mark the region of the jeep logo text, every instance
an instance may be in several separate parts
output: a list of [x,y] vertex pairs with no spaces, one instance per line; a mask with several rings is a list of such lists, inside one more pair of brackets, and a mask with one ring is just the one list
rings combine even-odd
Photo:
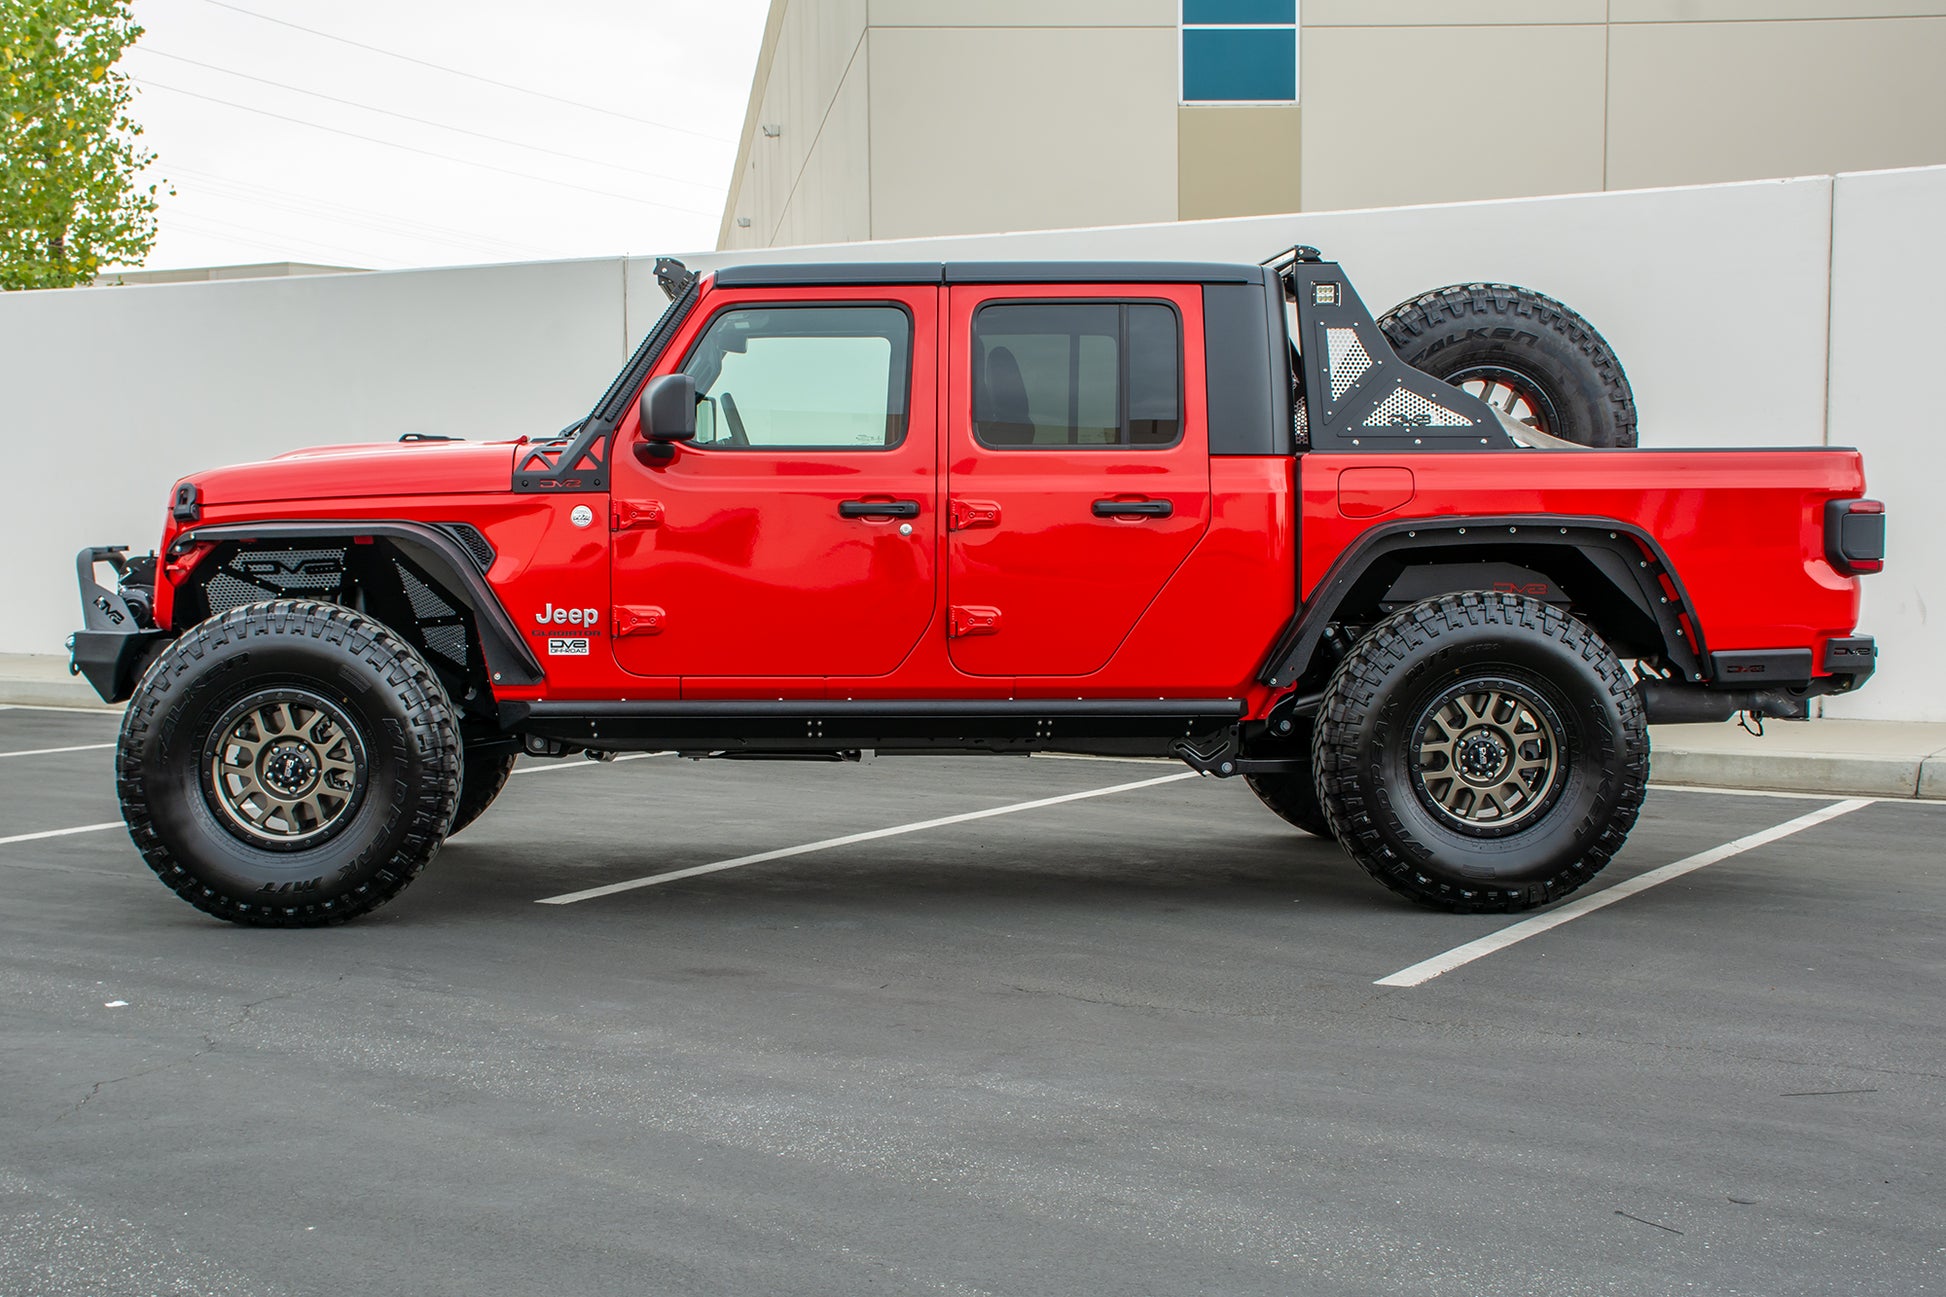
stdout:
[[594,608],[566,608],[556,607],[549,602],[536,615],[537,623],[544,624],[591,626],[598,623],[598,610]]

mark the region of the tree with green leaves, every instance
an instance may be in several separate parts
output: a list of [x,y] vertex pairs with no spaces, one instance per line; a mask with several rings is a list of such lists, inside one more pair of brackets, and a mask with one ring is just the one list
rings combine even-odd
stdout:
[[89,282],[107,264],[139,265],[155,241],[158,185],[137,183],[154,156],[138,143],[143,130],[130,114],[132,91],[127,76],[114,68],[121,55],[142,33],[127,0],[0,0],[0,289],[57,287]]

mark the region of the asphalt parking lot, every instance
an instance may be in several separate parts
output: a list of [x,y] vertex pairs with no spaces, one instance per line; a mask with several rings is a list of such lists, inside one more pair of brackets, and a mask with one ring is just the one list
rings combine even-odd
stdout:
[[[537,763],[392,906],[342,929],[258,933],[206,919],[160,887],[116,824],[108,714],[8,709],[0,717],[0,1286],[6,1294],[860,1294],[1918,1294],[1946,1291],[1944,805],[1658,790],[1602,887],[1668,878],[1551,928],[1419,912],[1367,880],[1337,849],[1283,826],[1238,783],[1178,778],[1169,764],[1039,759],[883,759],[866,767],[675,761]],[[1477,938],[1535,934],[1428,977],[1426,962]],[[535,903],[752,855],[771,858],[564,903]],[[1828,816],[1691,870],[1705,852],[1822,811]]]

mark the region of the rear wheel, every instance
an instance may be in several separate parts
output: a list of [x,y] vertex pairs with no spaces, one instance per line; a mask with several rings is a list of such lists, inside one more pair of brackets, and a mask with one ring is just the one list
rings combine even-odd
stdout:
[[1467,284],[1438,289],[1394,308],[1377,322],[1395,351],[1407,363],[1473,394],[1511,418],[1552,436],[1590,447],[1635,446],[1637,416],[1630,386],[1615,351],[1585,319],[1557,300],[1531,290],[1503,284]]
[[1623,666],[1592,628],[1546,604],[1519,596],[1467,593],[1419,602],[1380,623],[1348,653],[1327,690],[1313,746],[1321,799],[1329,825],[1354,859],[1384,885],[1423,905],[1463,912],[1522,911],[1565,897],[1589,881],[1618,852],[1640,810],[1648,775],[1648,740],[1641,698]]
[[144,676],[125,714],[117,755],[118,793],[131,836],[156,874],[187,902],[226,921],[255,926],[306,927],[344,921],[382,905],[405,887],[436,852],[453,817],[459,789],[459,735],[447,696],[425,663],[389,630],[350,609],[328,604],[281,600],[242,606],[197,625],[172,644]]
[[1267,808],[1291,825],[1313,836],[1329,839],[1332,833],[1318,796],[1314,769],[1310,766],[1312,724],[1306,719],[1291,737],[1293,751],[1288,754],[1280,749],[1277,756],[1294,755],[1301,759],[1305,768],[1299,771],[1248,775],[1244,781]]

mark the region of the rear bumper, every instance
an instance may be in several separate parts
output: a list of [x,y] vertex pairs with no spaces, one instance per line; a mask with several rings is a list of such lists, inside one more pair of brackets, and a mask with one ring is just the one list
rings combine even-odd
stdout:
[[121,590],[104,587],[94,579],[95,565],[105,561],[125,576],[129,570],[125,546],[85,548],[78,553],[75,564],[85,626],[68,637],[71,674],[82,675],[106,702],[122,702],[132,695],[138,675],[153,648],[168,637],[166,632],[146,624],[145,607],[139,600],[133,603]]
[[1869,635],[1829,639],[1824,647],[1822,667],[1831,686],[1817,691],[1826,694],[1848,692],[1862,686],[1875,671],[1877,651],[1874,638]]
[[1848,693],[1862,686],[1876,668],[1876,644],[1870,635],[1828,640],[1822,654],[1823,674],[1811,675],[1813,656],[1810,650],[1767,650],[1711,654],[1712,682],[1708,687],[1676,680],[1642,680],[1640,687],[1651,724],[1709,723],[1726,720],[1741,712],[1777,719],[1808,719],[1812,698]]

